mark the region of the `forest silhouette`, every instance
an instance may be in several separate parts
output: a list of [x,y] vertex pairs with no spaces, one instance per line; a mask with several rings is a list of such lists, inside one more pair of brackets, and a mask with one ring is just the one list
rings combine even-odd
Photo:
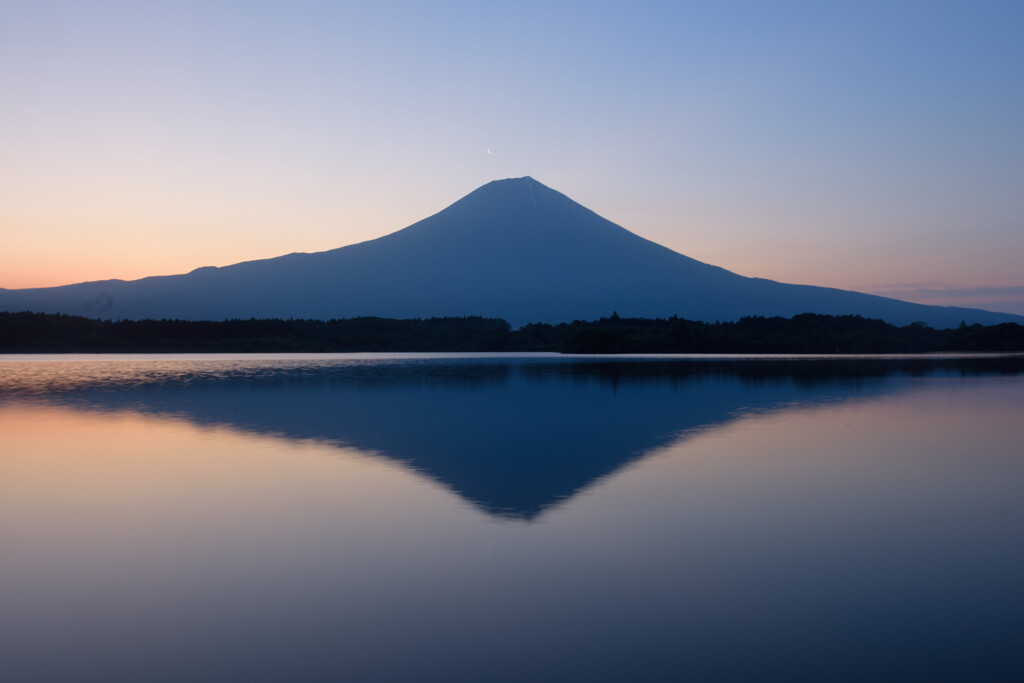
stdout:
[[920,322],[901,327],[879,320],[850,315],[834,316],[807,313],[790,318],[750,316],[734,322],[707,323],[674,317],[665,319],[622,318],[615,314],[598,320],[556,324],[533,323],[514,329],[503,319],[476,317],[453,317],[418,319],[393,319],[372,317],[326,320],[298,319],[259,319],[212,321],[164,320],[102,320],[62,314],[0,312],[0,352],[465,352],[540,351],[582,354],[627,353],[824,353],[853,354],[957,352],[1024,352],[1024,326],[1012,323],[985,326],[978,324],[936,330]]

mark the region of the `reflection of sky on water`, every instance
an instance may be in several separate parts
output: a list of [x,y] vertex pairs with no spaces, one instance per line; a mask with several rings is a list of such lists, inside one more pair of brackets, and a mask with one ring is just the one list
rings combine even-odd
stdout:
[[[1024,504],[1021,499],[1024,392],[1020,374],[945,367],[917,373],[897,368],[865,375],[707,368],[672,374],[666,368],[588,369],[549,362],[451,372],[374,371],[375,378],[322,374],[221,375],[219,381],[87,382],[31,400],[5,386],[0,415],[0,679],[13,680],[1019,680],[1022,668],[1017,652],[1024,625]],[[544,485],[527,491],[492,486],[496,471],[480,463],[534,446],[526,461]],[[579,443],[606,459],[595,470],[572,450]],[[487,446],[485,430],[506,429],[507,447]],[[447,487],[409,474],[410,451],[415,469]],[[372,411],[398,405],[385,420]],[[409,436],[389,435],[408,422]],[[445,420],[465,407],[470,417]],[[475,502],[463,505],[448,488]]]
[[[414,356],[394,358],[367,355],[334,359],[148,359],[144,357],[121,363],[111,361],[14,363],[0,385],[0,396],[30,398],[95,410],[138,410],[146,413],[181,416],[197,424],[218,424],[295,439],[312,439],[352,447],[399,461],[443,483],[491,513],[530,518],[652,449],[671,443],[678,435],[719,425],[747,413],[775,410],[788,406],[850,400],[903,389],[909,374],[993,371],[992,360],[894,361],[887,363],[860,361],[762,362],[479,357],[422,358]],[[1001,369],[1012,372],[1016,364],[1004,360]]]

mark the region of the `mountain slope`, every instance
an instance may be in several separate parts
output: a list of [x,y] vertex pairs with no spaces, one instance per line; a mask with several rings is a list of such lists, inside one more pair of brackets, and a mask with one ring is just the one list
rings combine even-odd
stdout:
[[214,319],[261,317],[331,318],[360,316],[415,317],[477,315],[505,318],[514,325],[598,318],[615,311],[624,316],[729,320],[748,315],[794,315],[799,313],[858,314],[902,324],[920,320],[938,328],[970,323],[1024,322],[1022,317],[970,309],[927,306],[847,291],[749,278],[688,258],[626,230],[528,177],[490,182],[436,214],[395,233],[370,241],[320,253],[298,254],[128,282],[113,280],[39,289],[0,291],[0,309],[68,313],[108,318],[157,318]]

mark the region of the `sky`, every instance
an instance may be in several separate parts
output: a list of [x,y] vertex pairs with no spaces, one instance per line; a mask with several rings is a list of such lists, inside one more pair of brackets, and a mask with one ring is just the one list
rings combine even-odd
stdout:
[[429,216],[492,179],[529,175],[620,225],[688,256],[750,276],[887,294],[926,303],[970,305],[1024,315],[1024,1],[688,2],[417,2],[103,1],[6,0],[0,4],[0,288],[40,287],[111,278],[133,279],[286,254],[326,250],[382,236]]

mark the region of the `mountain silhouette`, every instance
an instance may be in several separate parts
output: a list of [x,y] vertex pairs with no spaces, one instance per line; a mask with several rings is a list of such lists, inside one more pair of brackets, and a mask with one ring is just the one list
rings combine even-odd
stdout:
[[402,318],[474,315],[503,318],[515,326],[531,322],[553,323],[598,318],[614,313],[631,317],[680,317],[703,321],[732,320],[749,315],[790,317],[805,312],[837,315],[854,314],[902,325],[920,321],[937,328],[976,323],[1024,322],[1024,317],[965,308],[928,306],[849,291],[750,278],[690,258],[634,234],[529,177],[491,181],[435,215],[384,237],[324,252],[293,254],[221,267],[204,267],[182,275],[150,277],[132,281],[110,280],[39,289],[0,290],[0,310],[62,313],[117,319],[341,318],[363,316]]

